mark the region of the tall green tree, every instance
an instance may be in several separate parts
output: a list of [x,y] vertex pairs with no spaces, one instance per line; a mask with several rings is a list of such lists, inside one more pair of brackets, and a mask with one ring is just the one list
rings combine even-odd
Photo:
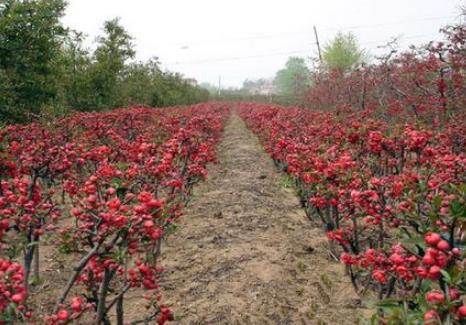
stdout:
[[118,19],[114,19],[104,23],[104,35],[98,39],[98,46],[94,54],[96,62],[92,65],[90,73],[96,101],[93,108],[113,108],[122,105],[121,90],[122,85],[121,81],[124,73],[125,64],[129,59],[134,58],[135,54],[134,47],[132,43],[132,38],[120,23]]
[[182,74],[164,71],[164,72],[157,74],[153,84],[154,89],[153,98],[151,105],[160,107],[181,104],[192,104],[194,103],[208,100],[209,94],[208,90],[204,89],[199,86],[193,84],[189,81],[183,78]]
[[62,77],[62,88],[65,105],[70,109],[73,109],[83,111],[87,110],[95,105],[95,98],[92,86],[90,73],[92,64],[91,56],[88,50],[84,48],[83,44],[85,37],[82,32],[75,31],[70,31],[63,48],[62,55],[63,72]]
[[160,70],[159,63],[156,59],[146,62],[128,63],[135,55],[132,38],[116,18],[104,23],[103,36],[98,38],[96,50],[92,53],[84,47],[85,36],[81,32],[67,30],[59,23],[65,8],[65,0],[0,0],[0,123],[25,122],[50,113],[57,115],[65,114],[74,110],[89,111],[136,105],[163,106],[194,103],[208,100],[208,92],[197,85],[194,80],[186,79],[180,74]]
[[63,0],[5,0],[0,3],[0,112],[2,119],[12,122],[24,121],[31,118],[30,114],[35,115],[40,113],[41,109],[53,104],[57,97],[58,87],[58,77],[60,70],[57,65],[60,55],[61,47],[66,31],[60,23],[60,18],[63,16],[66,4]]
[[344,34],[339,32],[332,41],[329,42],[324,48],[322,57],[325,66],[331,70],[337,70],[343,72],[351,69],[364,60],[364,51],[359,48],[356,37],[352,33]]
[[124,85],[122,94],[124,103],[130,105],[143,105],[152,106],[154,99],[156,96],[156,87],[155,82],[159,74],[161,73],[157,59],[150,59],[147,63],[141,62],[131,63],[125,67],[123,81]]
[[305,62],[304,58],[294,57],[290,57],[287,62],[285,68],[277,72],[275,78],[275,82],[278,88],[278,90],[282,95],[286,95],[290,96],[299,94],[309,85],[310,71]]

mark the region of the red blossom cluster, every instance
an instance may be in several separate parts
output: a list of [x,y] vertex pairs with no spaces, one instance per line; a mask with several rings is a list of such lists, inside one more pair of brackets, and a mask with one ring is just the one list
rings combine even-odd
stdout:
[[[121,109],[106,113],[91,113],[79,114],[42,124],[14,125],[0,129],[0,254],[6,258],[0,261],[0,321],[21,320],[31,316],[48,324],[64,324],[80,318],[97,323],[108,323],[111,311],[117,309],[118,324],[123,320],[123,303],[126,292],[139,288],[147,300],[150,314],[141,321],[164,323],[172,318],[169,308],[160,303],[161,297],[157,292],[159,275],[163,271],[158,262],[162,241],[172,230],[194,183],[206,177],[206,163],[215,162],[215,146],[223,127],[228,108],[223,104],[211,103],[187,107],[159,109],[141,108]],[[30,277],[39,278],[40,258],[39,251],[41,239],[45,236],[63,254],[70,254],[75,260],[75,265],[70,266],[71,274],[49,315],[43,317],[28,309],[27,298],[32,294]],[[24,259],[22,265],[15,262],[18,258]]]
[[[310,218],[317,218],[323,225],[330,241],[338,244],[333,246],[334,254],[341,255],[341,261],[346,265],[356,290],[362,295],[369,291],[375,291],[381,300],[394,299],[396,307],[407,313],[422,313],[434,310],[439,320],[462,321],[466,288],[464,273],[466,266],[465,252],[466,236],[466,149],[464,116],[458,115],[439,129],[420,122],[412,123],[388,121],[367,110],[339,114],[257,104],[240,104],[239,112],[252,131],[256,133],[277,164],[295,180],[302,203]],[[447,297],[442,303],[432,304],[423,297],[431,290],[437,290]],[[387,309],[385,316],[397,317],[402,313]]]
[[30,317],[30,313],[26,311],[26,308],[23,303],[24,303],[26,296],[24,285],[24,270],[21,264],[7,260],[0,259],[0,314],[8,315],[4,321],[13,320],[8,317],[12,310],[15,310],[20,313],[26,318]]

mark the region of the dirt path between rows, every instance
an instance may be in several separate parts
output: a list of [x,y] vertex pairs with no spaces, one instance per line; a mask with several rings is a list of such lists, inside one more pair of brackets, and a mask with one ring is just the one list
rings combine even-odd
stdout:
[[218,148],[219,164],[210,166],[208,180],[195,187],[191,203],[186,209],[179,228],[164,247],[161,261],[166,270],[162,283],[165,298],[174,311],[177,324],[356,324],[359,312],[354,306],[358,303],[347,277],[343,275],[342,266],[327,259],[326,240],[321,230],[311,225],[300,207],[296,196],[279,182],[284,179],[257,140],[237,115],[233,114],[230,118]]

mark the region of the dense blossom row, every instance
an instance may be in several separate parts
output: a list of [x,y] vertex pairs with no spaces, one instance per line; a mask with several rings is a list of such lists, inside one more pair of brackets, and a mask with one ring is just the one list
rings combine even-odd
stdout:
[[[152,109],[146,108],[121,109],[107,113],[79,114],[46,124],[14,125],[0,129],[0,323],[11,323],[17,321],[38,321],[50,324],[64,324],[76,320],[100,324],[109,324],[111,316],[119,325],[124,323],[125,293],[135,289],[147,302],[147,315],[140,321],[164,323],[172,317],[170,309],[162,304],[157,283],[161,268],[158,262],[162,241],[170,232],[176,219],[181,215],[183,206],[193,184],[206,176],[205,164],[215,161],[214,147],[223,128],[227,108],[221,104],[201,104],[185,108]],[[70,261],[67,278],[59,297],[53,297],[55,306],[47,315],[37,315],[29,301],[35,294],[33,284],[40,281],[41,257],[39,250],[44,239],[49,242]]]
[[390,52],[386,57],[380,58],[355,70],[344,73],[335,70],[315,73],[313,77],[313,84],[305,95],[308,106],[321,110],[332,110],[350,107],[361,109],[377,110],[381,115],[401,117],[409,119],[414,116],[437,123],[442,123],[443,119],[452,112],[463,111],[466,104],[466,78],[464,72],[466,68],[466,24],[460,24],[455,26],[448,27],[443,30],[444,42],[433,42],[421,48],[416,48],[397,54],[395,48],[389,48]]
[[296,180],[298,190],[309,217],[321,221],[333,246],[334,253],[339,255],[346,266],[356,289],[361,295],[373,295],[384,302],[384,318],[395,323],[422,323],[423,317],[430,325],[442,322],[459,323],[466,321],[466,306],[464,302],[466,291],[466,251],[466,124],[463,117],[458,115],[442,128],[434,129],[430,125],[386,122],[367,110],[337,114],[256,104],[242,104],[238,110],[250,128],[260,137],[263,144],[274,160]]

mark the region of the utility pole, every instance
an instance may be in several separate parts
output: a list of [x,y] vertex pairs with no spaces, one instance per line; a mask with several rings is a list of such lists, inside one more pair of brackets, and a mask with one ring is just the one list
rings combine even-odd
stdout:
[[322,62],[322,58],[320,45],[317,31],[315,24],[313,27],[316,41],[316,43],[318,50],[319,60],[321,64]]
[[218,89],[218,96],[220,96],[221,90],[221,76],[219,76]]

